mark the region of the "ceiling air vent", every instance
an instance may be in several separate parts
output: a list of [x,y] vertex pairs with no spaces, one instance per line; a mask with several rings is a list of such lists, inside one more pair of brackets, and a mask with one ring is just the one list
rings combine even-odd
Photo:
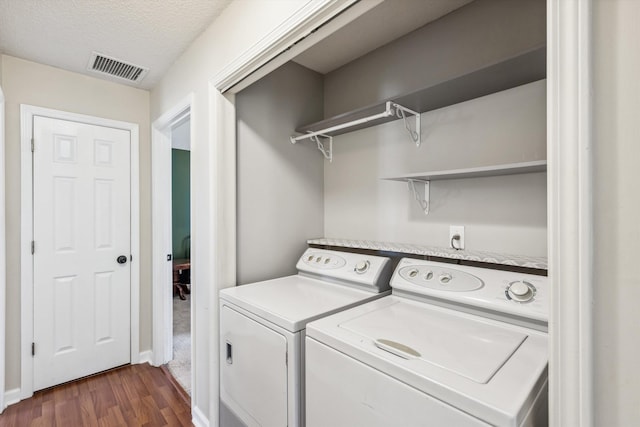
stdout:
[[133,82],[140,82],[144,77],[148,71],[148,68],[142,67],[119,60],[99,53],[93,52],[88,65],[88,70],[99,73],[108,75]]

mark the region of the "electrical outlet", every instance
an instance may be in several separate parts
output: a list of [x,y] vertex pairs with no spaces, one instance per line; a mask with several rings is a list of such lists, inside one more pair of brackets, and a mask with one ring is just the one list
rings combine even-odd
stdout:
[[[464,232],[465,226],[450,226],[449,239],[449,247],[456,249],[465,249],[465,239]],[[456,239],[455,236],[460,237]]]

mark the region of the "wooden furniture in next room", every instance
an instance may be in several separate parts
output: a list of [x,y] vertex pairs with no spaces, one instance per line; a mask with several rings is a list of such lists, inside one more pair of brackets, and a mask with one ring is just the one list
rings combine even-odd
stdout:
[[185,294],[191,293],[190,292],[186,284],[180,283],[180,275],[185,271],[190,269],[190,259],[173,259],[173,287],[174,293],[177,292],[181,300],[186,300]]

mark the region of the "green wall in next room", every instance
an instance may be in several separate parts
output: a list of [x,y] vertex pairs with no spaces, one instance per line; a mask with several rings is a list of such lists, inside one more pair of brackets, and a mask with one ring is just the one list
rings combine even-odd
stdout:
[[176,149],[172,149],[172,234],[173,246],[172,250],[174,259],[188,258],[188,239],[184,240],[190,235],[190,151]]

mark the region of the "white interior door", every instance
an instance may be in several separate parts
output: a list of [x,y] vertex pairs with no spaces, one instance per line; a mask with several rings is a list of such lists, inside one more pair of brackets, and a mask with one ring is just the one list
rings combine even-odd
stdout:
[[130,362],[130,283],[130,131],[36,116],[33,122],[34,149],[33,164],[34,289],[34,391],[48,387]]

